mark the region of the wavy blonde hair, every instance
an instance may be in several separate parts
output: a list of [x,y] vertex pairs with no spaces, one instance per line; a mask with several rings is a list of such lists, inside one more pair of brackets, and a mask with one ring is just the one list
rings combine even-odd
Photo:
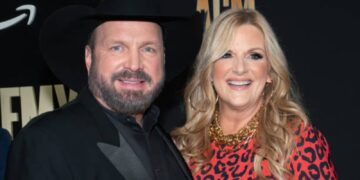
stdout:
[[187,120],[185,125],[173,131],[172,136],[177,146],[188,163],[192,162],[196,163],[195,172],[210,159],[206,156],[210,146],[210,140],[208,134],[209,127],[217,107],[216,92],[211,83],[211,76],[214,62],[227,52],[229,45],[233,39],[236,28],[242,25],[247,24],[255,26],[263,33],[265,41],[265,49],[270,68],[269,74],[273,82],[264,87],[264,110],[260,115],[255,144],[255,152],[254,169],[260,178],[265,179],[261,169],[261,161],[267,159],[271,173],[279,179],[283,179],[291,175],[286,168],[286,163],[294,147],[294,133],[293,128],[298,126],[302,121],[307,126],[308,118],[298,99],[298,96],[292,85],[292,79],[288,69],[287,61],[272,29],[267,21],[262,14],[255,10],[245,9],[232,9],[224,12],[216,18],[205,33],[201,48],[198,54],[193,75],[185,90],[185,100],[186,104]]

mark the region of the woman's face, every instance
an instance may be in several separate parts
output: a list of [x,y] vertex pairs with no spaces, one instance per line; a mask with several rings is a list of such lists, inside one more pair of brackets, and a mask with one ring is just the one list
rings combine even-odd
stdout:
[[250,108],[256,108],[261,102],[264,87],[267,82],[270,83],[271,79],[269,75],[269,64],[266,55],[264,37],[261,31],[256,27],[252,25],[241,25],[235,29],[235,35],[232,42],[229,45],[228,50],[221,58],[214,62],[212,76],[215,89],[219,97],[220,108],[227,108],[243,110]]

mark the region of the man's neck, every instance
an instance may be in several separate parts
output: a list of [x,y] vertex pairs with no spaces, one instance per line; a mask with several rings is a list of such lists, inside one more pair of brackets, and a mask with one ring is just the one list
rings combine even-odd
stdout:
[[138,124],[139,124],[139,126],[143,127],[143,114],[142,113],[140,114],[131,114],[131,116],[133,116]]

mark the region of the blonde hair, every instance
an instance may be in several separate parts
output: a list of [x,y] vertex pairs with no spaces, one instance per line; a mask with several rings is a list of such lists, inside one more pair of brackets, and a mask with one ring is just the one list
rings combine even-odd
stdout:
[[264,111],[261,111],[259,125],[257,131],[255,143],[255,154],[254,167],[255,171],[260,178],[265,179],[260,164],[265,158],[268,162],[270,170],[275,177],[282,179],[289,175],[289,171],[286,169],[285,164],[294,147],[294,133],[293,128],[302,122],[306,125],[308,122],[308,118],[299,101],[297,93],[293,90],[292,80],[284,54],[278,43],[275,35],[270,26],[262,14],[255,10],[245,9],[232,9],[224,12],[216,18],[204,35],[202,45],[197,57],[193,75],[185,90],[185,95],[187,118],[186,124],[172,132],[172,136],[177,146],[188,163],[191,161],[197,164],[196,171],[205,163],[209,160],[207,155],[210,145],[210,140],[208,134],[208,130],[217,106],[216,93],[211,83],[211,75],[214,62],[227,52],[230,43],[234,36],[235,29],[241,25],[248,24],[255,26],[263,33],[265,41],[265,49],[270,68],[269,74],[272,80],[271,85],[267,85],[264,89]]

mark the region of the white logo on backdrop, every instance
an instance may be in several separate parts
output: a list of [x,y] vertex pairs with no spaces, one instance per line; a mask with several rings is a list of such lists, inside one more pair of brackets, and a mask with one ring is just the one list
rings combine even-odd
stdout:
[[27,5],[22,5],[16,8],[16,11],[24,10],[28,10],[29,11],[27,15],[27,12],[21,14],[15,17],[5,21],[1,22],[0,23],[0,30],[2,30],[10,27],[13,26],[21,21],[27,17],[28,17],[27,26],[31,25],[35,18],[36,11],[36,7],[35,6],[30,4],[25,4]]

